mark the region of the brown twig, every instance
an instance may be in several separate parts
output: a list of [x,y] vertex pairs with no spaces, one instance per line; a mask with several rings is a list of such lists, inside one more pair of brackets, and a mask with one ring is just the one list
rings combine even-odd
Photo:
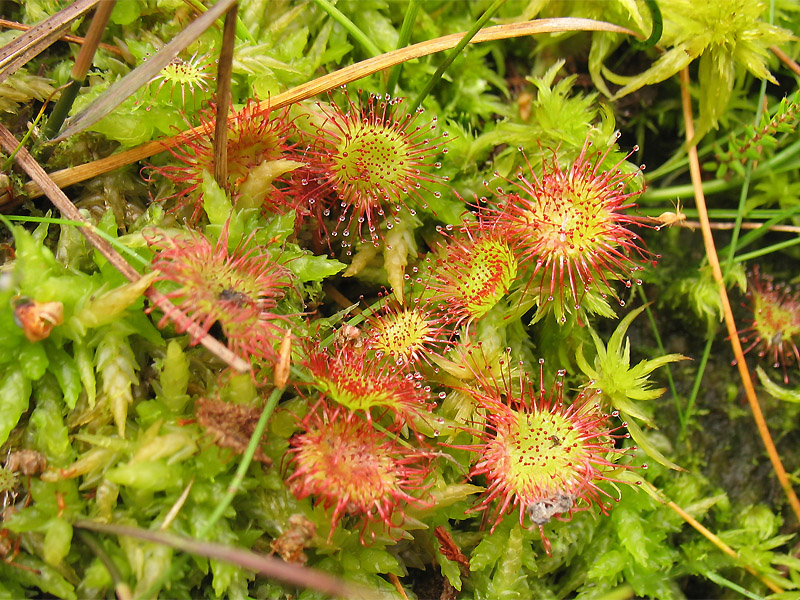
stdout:
[[87,74],[92,65],[96,51],[117,0],[103,0],[96,8],[85,39],[86,43],[81,47],[70,74],[70,80],[66,88],[62,92],[51,113],[43,132],[43,136],[48,139],[53,137],[57,134],[74,103],[80,89],[83,85]]
[[[79,230],[95,248],[124,276],[131,281],[136,281],[141,278],[137,271],[120,256],[108,241],[98,235],[60,188],[50,179],[45,171],[24,147],[19,147],[17,140],[6,127],[0,124],[0,146],[9,154],[15,153],[15,160],[25,171],[31,179],[41,186],[47,196],[65,218],[87,224]],[[213,337],[205,333],[197,324],[193,322],[166,297],[151,287],[144,293],[152,302],[174,322],[187,331],[211,352],[237,371],[246,372],[250,371],[250,365]]]
[[[264,110],[275,110],[309,98],[407,61],[450,49],[459,43],[465,33],[457,33],[413,45],[348,66],[282,93],[259,105]],[[203,128],[197,126],[178,135],[145,143],[139,146],[99,160],[55,172],[50,175],[54,182],[63,188],[149,157],[186,141],[200,137]],[[642,36],[622,26],[589,19],[565,18],[551,18],[489,27],[476,34],[470,43],[479,43],[546,33],[574,31],[603,31],[627,34],[638,37]],[[36,183],[32,181],[24,185],[24,194],[32,199],[43,193]],[[6,194],[0,194],[0,210],[8,208],[22,199],[12,199]]]
[[114,535],[131,537],[169,546],[181,551],[238,565],[243,568],[294,586],[313,589],[336,597],[351,598],[373,598],[375,594],[334,577],[327,573],[296,564],[290,564],[274,557],[261,555],[245,550],[205,541],[201,541],[169,533],[144,529],[137,527],[104,523],[87,520],[78,520],[73,523],[73,527]]
[[214,176],[217,183],[222,189],[227,189],[228,171],[227,151],[228,133],[228,124],[227,120],[231,98],[231,83],[236,21],[238,10],[238,3],[234,3],[232,7],[226,13],[217,73],[216,110],[216,116],[213,145],[214,161]]
[[779,59],[783,63],[798,76],[800,76],[800,65],[779,48],[773,45],[770,49]]
[[[764,418],[744,356],[730,304],[712,234],[703,190],[700,167],[696,145],[689,144],[688,151],[690,171],[707,257],[719,289],[725,322],[738,369],[749,404],[760,435],[777,477],[788,499],[796,518],[800,523],[800,502],[791,485]],[[694,138],[694,124],[689,87],[690,79],[688,67],[680,71],[682,105],[687,143]]]
[[71,72],[71,78],[82,82],[92,65],[95,53],[106,26],[117,0],[103,0],[95,10],[94,16],[87,32],[86,41],[79,53]]
[[[775,225],[768,227],[769,231],[795,233],[800,233],[800,226],[786,225]],[[709,222],[709,228],[719,230],[730,230],[735,228],[736,224],[732,222]],[[694,230],[701,227],[701,221],[683,221],[674,225]],[[765,225],[759,222],[744,222],[740,224],[740,228],[752,230],[759,229]]]
[[[29,31],[32,27],[32,26],[0,18],[0,27],[22,31]],[[81,45],[86,43],[86,38],[81,37],[68,34],[64,34],[58,39],[61,41],[79,44]],[[122,57],[123,53],[118,47],[104,43],[100,43],[98,47]]]

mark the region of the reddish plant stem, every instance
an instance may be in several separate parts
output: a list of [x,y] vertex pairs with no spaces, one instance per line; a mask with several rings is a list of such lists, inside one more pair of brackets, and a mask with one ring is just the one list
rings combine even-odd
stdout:
[[392,584],[393,584],[403,600],[408,600],[408,596],[405,592],[399,579],[395,574],[389,572],[389,578]]
[[[800,522],[800,502],[791,485],[768,428],[756,394],[743,352],[731,308],[712,234],[702,186],[702,179],[696,145],[689,144],[688,151],[690,171],[707,257],[719,289],[726,327],[746,396],[760,435],[779,482],[785,493],[798,522]],[[681,93],[687,143],[692,140],[695,134],[689,87],[690,79],[688,67],[680,71]]]
[[770,50],[778,57],[780,61],[798,76],[800,76],[800,65],[779,48],[776,46],[770,46]]

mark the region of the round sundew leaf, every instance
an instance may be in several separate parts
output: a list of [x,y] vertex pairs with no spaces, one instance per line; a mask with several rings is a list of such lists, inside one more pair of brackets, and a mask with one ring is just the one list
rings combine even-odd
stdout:
[[355,348],[346,344],[342,346],[335,345],[332,353],[315,346],[310,347],[306,365],[313,377],[310,384],[329,398],[353,411],[363,411],[369,419],[373,412],[382,413],[388,409],[399,423],[414,427],[414,416],[425,412],[434,405],[429,404],[429,392],[404,373],[386,364],[374,353],[363,347]]
[[[288,269],[274,260],[269,250],[261,246],[248,247],[252,239],[252,235],[230,250],[227,221],[214,245],[204,236],[196,232],[184,237],[169,237],[160,233],[151,236],[147,241],[156,251],[152,263],[153,270],[157,272],[159,281],[168,281],[177,286],[164,295],[177,302],[182,311],[206,333],[218,321],[226,336],[229,347],[239,357],[263,362],[273,360],[276,355],[276,347],[284,335],[287,317],[277,312],[279,302],[290,292],[294,291],[294,278]],[[176,323],[180,334],[188,329],[188,323]],[[158,326],[163,326],[168,318],[164,315]],[[196,335],[193,344],[200,340]]]
[[315,202],[311,212],[317,211],[321,200],[327,207],[321,215],[336,218],[335,229],[329,233],[331,237],[338,237],[341,230],[342,245],[349,247],[351,237],[368,238],[376,244],[384,237],[383,224],[388,229],[395,227],[395,220],[386,218],[405,210],[412,218],[418,209],[427,209],[426,196],[441,193],[432,190],[446,179],[431,172],[440,166],[434,158],[443,144],[444,134],[438,136],[436,120],[426,126],[418,124],[418,113],[408,114],[402,108],[402,99],[370,95],[355,101],[346,95],[346,107],[342,108],[333,103],[327,105],[317,104],[323,114],[306,159],[317,183],[303,198],[302,202]]
[[516,258],[506,242],[496,237],[470,237],[465,240],[454,238],[448,244],[443,258],[438,261],[433,273],[433,280],[430,284],[432,298],[445,304],[447,313],[457,324],[465,320],[469,323],[486,315],[505,295],[516,277],[518,266]]
[[794,363],[797,367],[800,363],[800,350],[797,345],[800,338],[800,294],[785,284],[773,282],[772,276],[761,275],[756,266],[753,272],[748,292],[753,317],[746,328],[739,332],[741,342],[745,346],[744,354],[756,349],[759,357],[768,357],[773,368],[782,367],[784,375],[784,383],[789,383],[787,366]]

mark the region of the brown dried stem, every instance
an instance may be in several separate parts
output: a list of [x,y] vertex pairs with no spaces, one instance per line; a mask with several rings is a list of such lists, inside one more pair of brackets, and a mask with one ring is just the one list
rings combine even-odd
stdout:
[[776,46],[770,46],[770,50],[778,57],[780,61],[798,76],[800,76],[800,65],[779,48]]
[[51,17],[33,27],[15,39],[0,50],[0,82],[4,81],[18,69],[58,40],[69,27],[72,21],[89,11],[99,0],[77,0]]
[[408,600],[408,597],[398,577],[394,573],[389,573],[389,579],[394,586],[400,596],[401,596],[402,600]]
[[92,65],[96,51],[117,0],[102,0],[95,10],[87,35],[73,66],[68,84],[62,92],[51,113],[44,130],[44,137],[48,139],[53,137],[57,134],[74,103],[80,89],[83,85],[87,74]]
[[226,13],[217,73],[216,118],[213,144],[214,160],[214,176],[217,183],[222,189],[227,189],[228,169],[227,153],[228,127],[227,119],[231,100],[231,89],[232,67],[235,39],[236,18],[238,13],[238,3],[234,3],[232,7]]
[[85,39],[86,43],[82,46],[71,72],[71,78],[82,82],[92,65],[95,53],[98,46],[106,25],[117,0],[105,0],[100,2],[97,7]]
[[260,574],[298,587],[314,589],[331,596],[347,598],[363,598],[374,597],[374,592],[370,592],[320,571],[299,565],[287,563],[274,557],[261,555],[245,550],[205,541],[201,541],[169,533],[149,530],[131,526],[110,524],[87,520],[78,520],[72,525],[77,528],[113,535],[131,537],[169,546],[181,551],[231,563]]
[[[0,27],[22,31],[29,31],[33,26],[28,25],[4,19],[0,19]],[[86,43],[86,38],[64,33],[58,40],[61,41],[79,44],[81,45]],[[120,56],[124,54],[118,47],[104,43],[100,43],[97,47]]]
[[711,230],[704,194],[699,161],[696,146],[688,142],[694,138],[694,123],[689,89],[690,79],[688,68],[684,68],[680,73],[682,102],[691,176],[707,257],[719,289],[726,327],[746,396],[760,435],[777,477],[788,499],[796,518],[800,523],[800,501],[794,491],[788,478],[786,471],[778,454],[760,406],[743,352],[731,308]]
[[[788,225],[773,225],[766,228],[770,231],[793,233],[800,233],[800,226]],[[709,222],[709,228],[719,230],[733,230],[736,226],[735,222]],[[700,221],[691,221],[687,220],[673,225],[693,230],[701,227]],[[759,229],[765,225],[761,222],[742,222],[739,229],[745,229],[752,230]]]

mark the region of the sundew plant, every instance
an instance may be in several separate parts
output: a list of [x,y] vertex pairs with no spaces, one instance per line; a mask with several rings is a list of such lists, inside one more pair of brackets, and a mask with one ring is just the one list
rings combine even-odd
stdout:
[[800,598],[800,459],[800,270],[798,5],[790,0],[574,2],[394,0],[20,0],[0,4],[0,228],[0,598],[342,598],[451,599]]

